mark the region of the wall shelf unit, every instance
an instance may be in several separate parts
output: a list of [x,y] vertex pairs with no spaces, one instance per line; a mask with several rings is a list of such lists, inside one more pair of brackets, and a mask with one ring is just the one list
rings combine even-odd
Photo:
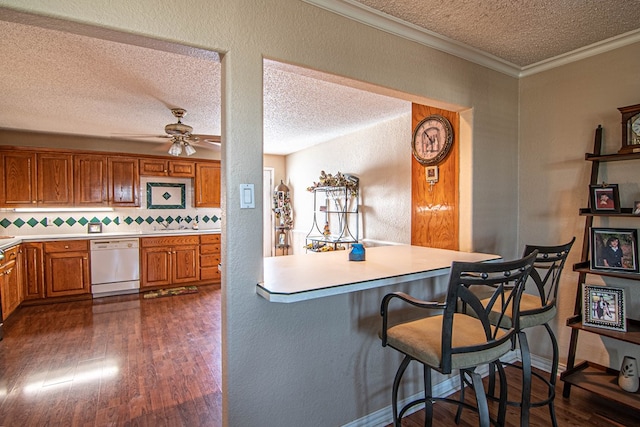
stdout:
[[[596,275],[631,280],[640,281],[640,274],[633,273],[591,269],[589,260],[590,252],[590,231],[593,224],[594,218],[605,217],[609,218],[640,217],[632,214],[632,210],[628,208],[622,208],[620,213],[594,213],[588,208],[582,208],[578,214],[585,217],[585,223],[581,261],[573,265],[573,271],[579,272],[578,285],[575,298],[574,315],[565,322],[572,329],[567,361],[567,370],[561,374],[561,379],[564,383],[563,396],[568,399],[572,385],[578,387],[602,397],[619,403],[636,410],[640,410],[640,393],[630,393],[622,390],[618,385],[617,379],[619,372],[615,369],[599,365],[587,360],[576,364],[576,354],[580,332],[587,332],[634,344],[640,346],[640,321],[632,319],[627,319],[627,332],[584,326],[582,322],[582,286],[585,282],[588,275]],[[598,183],[600,163],[634,160],[640,160],[640,153],[612,154],[605,155],[601,154],[602,142],[602,127],[598,126],[595,133],[594,148],[593,153],[585,153],[585,160],[592,162],[590,185],[594,185]]]
[[345,186],[335,187],[317,187],[312,190],[314,195],[313,224],[306,238],[306,250],[318,252],[346,249],[345,244],[358,243],[359,217],[358,196],[356,191]]

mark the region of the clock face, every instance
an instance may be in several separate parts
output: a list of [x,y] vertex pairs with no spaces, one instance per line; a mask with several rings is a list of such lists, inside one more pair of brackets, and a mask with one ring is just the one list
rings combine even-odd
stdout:
[[448,120],[442,116],[438,115],[431,115],[420,122],[415,128],[412,143],[413,154],[417,161],[426,166],[439,164],[446,157],[452,146],[452,127]]
[[640,136],[640,114],[639,114],[634,118],[632,118],[631,128],[634,133],[639,136]]

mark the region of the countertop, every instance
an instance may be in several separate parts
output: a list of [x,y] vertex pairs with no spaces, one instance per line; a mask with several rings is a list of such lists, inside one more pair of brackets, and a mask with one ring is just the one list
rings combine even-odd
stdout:
[[0,249],[4,249],[23,242],[83,239],[95,240],[113,238],[140,237],[172,236],[185,235],[218,234],[221,232],[220,229],[201,229],[195,230],[191,229],[177,230],[169,229],[171,230],[141,231],[117,232],[91,233],[44,234],[40,235],[28,235],[0,236]]
[[473,262],[499,260],[500,255],[464,252],[407,245],[395,245],[366,248],[366,260],[359,262],[348,260],[349,250],[320,253],[310,253],[295,255],[264,258],[264,282],[257,284],[256,293],[271,302],[290,303],[369,289],[426,278],[447,275],[453,261]]

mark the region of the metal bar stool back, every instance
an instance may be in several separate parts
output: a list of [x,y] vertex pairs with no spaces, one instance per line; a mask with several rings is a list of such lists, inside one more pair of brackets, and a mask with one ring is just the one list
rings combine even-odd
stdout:
[[[481,426],[489,426],[491,421],[485,393],[480,374],[475,370],[478,366],[499,362],[499,358],[513,349],[518,328],[517,322],[521,295],[537,254],[535,251],[524,258],[507,262],[473,263],[453,262],[445,302],[423,301],[402,292],[386,294],[381,303],[382,326],[381,337],[383,346],[390,346],[405,355],[396,373],[392,390],[392,401],[394,425],[399,426],[406,411],[420,404],[425,404],[425,426],[432,426],[433,404],[435,400],[453,403],[478,411]],[[477,406],[445,397],[435,397],[432,392],[431,375],[432,369],[445,375],[457,370],[474,386]],[[424,397],[408,403],[398,410],[398,394],[402,377],[411,361],[416,361],[423,366]],[[426,310],[440,310],[440,314],[390,326],[390,318],[400,311],[390,311],[390,303],[395,300],[402,302],[396,309],[411,306]],[[502,397],[497,416],[497,423],[502,425],[506,412],[506,377],[500,375]],[[506,318],[516,319],[515,324],[508,328],[499,327],[489,319],[497,314],[499,320]],[[474,291],[477,287],[490,292],[489,298],[481,299]],[[473,314],[463,313],[459,309],[464,304]],[[502,373],[502,365],[497,363],[495,368]]]
[[[520,348],[521,366],[504,364],[522,369],[522,393],[519,401],[508,401],[508,405],[520,407],[520,426],[529,426],[530,409],[534,407],[548,406],[552,426],[557,427],[554,403],[559,357],[557,340],[549,322],[555,318],[557,311],[556,302],[561,275],[568,255],[575,241],[575,237],[567,243],[553,246],[525,245],[524,256],[536,252],[537,256],[523,293],[520,304],[517,335]],[[549,336],[552,349],[552,364],[548,379],[532,371],[531,364],[531,357],[527,337],[524,330],[536,326],[544,326]],[[547,397],[541,401],[531,402],[531,388],[533,378],[537,378],[545,383],[548,389]],[[495,391],[494,371],[491,369],[487,395],[494,399]],[[510,318],[502,319],[498,324],[495,315],[491,320],[502,327],[510,327],[512,322]],[[465,382],[461,379],[462,394],[464,394]],[[456,417],[459,421],[460,408]]]

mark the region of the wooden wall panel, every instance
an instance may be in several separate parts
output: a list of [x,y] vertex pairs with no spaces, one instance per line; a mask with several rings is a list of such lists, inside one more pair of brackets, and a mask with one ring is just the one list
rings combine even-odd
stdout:
[[413,130],[420,121],[431,114],[439,114],[447,118],[451,123],[453,130],[453,146],[447,158],[439,165],[439,181],[430,189],[430,185],[426,182],[425,168],[412,157],[412,216],[411,245],[458,250],[459,246],[459,191],[458,187],[459,173],[459,117],[457,113],[417,104],[412,104],[412,137]]

